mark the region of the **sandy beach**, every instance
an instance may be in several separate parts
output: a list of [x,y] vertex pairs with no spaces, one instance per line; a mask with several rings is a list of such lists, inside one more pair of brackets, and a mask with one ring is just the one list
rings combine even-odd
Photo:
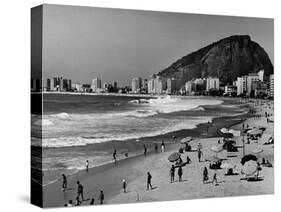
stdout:
[[[216,154],[210,150],[212,146],[217,144],[218,140],[223,138],[217,135],[217,129],[228,127],[235,130],[242,130],[241,117],[225,117],[223,118],[214,119],[207,135],[205,124],[200,124],[192,134],[182,135],[177,135],[178,138],[189,136],[194,138],[191,142],[192,149],[196,149],[199,142],[203,145],[202,149],[203,155],[202,162],[198,162],[197,151],[188,152],[184,152],[181,157],[185,161],[188,155],[192,162],[183,167],[183,182],[178,182],[177,170],[174,183],[170,183],[169,171],[172,164],[167,159],[170,154],[179,150],[183,145],[177,139],[177,142],[166,146],[167,147],[164,153],[160,153],[149,152],[146,157],[141,155],[118,161],[116,166],[113,162],[103,166],[92,168],[88,172],[82,171],[68,178],[68,188],[64,193],[61,189],[61,181],[56,182],[43,187],[43,197],[44,207],[53,207],[62,206],[70,200],[75,201],[77,194],[77,188],[76,181],[79,180],[84,187],[84,194],[85,200],[81,205],[89,205],[90,199],[95,198],[95,204],[99,204],[98,199],[99,191],[103,190],[105,194],[105,204],[130,203],[156,201],[163,201],[187,199],[249,195],[266,194],[274,194],[274,168],[262,166],[260,173],[260,181],[250,182],[246,180],[241,180],[244,176],[241,172],[241,165],[240,161],[243,155],[242,144],[242,135],[233,137],[238,147],[238,152],[234,152],[230,153],[225,151],[220,152],[217,156],[234,165],[235,165],[234,172],[237,175],[225,176],[226,169],[212,170],[208,168],[210,182],[215,172],[217,173],[218,185],[213,184],[209,182],[205,184],[202,181],[204,167],[209,167],[209,162],[204,160]],[[269,107],[267,104],[259,105],[254,105],[255,111],[263,116],[259,119],[252,117],[247,118],[244,124],[253,127],[264,127],[266,128],[261,138],[257,141],[251,141],[250,144],[245,144],[245,154],[255,154],[251,152],[259,147],[264,151],[256,155],[259,162],[264,158],[272,163],[274,167],[274,150],[273,145],[263,145],[264,142],[268,141],[269,137],[274,135],[274,123],[268,123],[264,115],[265,111],[273,114],[273,101]],[[146,186],[147,172],[151,172],[153,189],[147,191]],[[127,183],[127,191],[125,194],[122,189],[122,181],[124,178]]]

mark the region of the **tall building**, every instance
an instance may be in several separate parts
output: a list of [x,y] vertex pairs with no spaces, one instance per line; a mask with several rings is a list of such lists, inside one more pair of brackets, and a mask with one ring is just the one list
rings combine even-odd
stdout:
[[236,82],[237,90],[237,95],[240,95],[247,92],[247,76],[241,76],[243,77],[238,77]]
[[255,81],[256,82],[260,80],[260,78],[259,73],[249,73],[247,77],[247,93],[249,96],[254,89],[253,85]]
[[193,90],[192,89],[193,85],[193,81],[189,81],[185,83],[185,88],[186,94],[191,94]]
[[259,79],[262,83],[264,80],[264,70],[260,70],[258,73]]
[[272,74],[271,76],[270,74],[269,88],[269,95],[272,97],[274,97],[274,74]]
[[148,82],[148,92],[149,94],[153,94],[154,92],[154,79],[150,79]]
[[214,78],[210,77],[206,79],[206,90],[209,91],[211,89],[219,90],[219,80],[218,78]]
[[176,91],[176,84],[177,82],[175,78],[168,78],[167,81],[167,93],[170,94],[174,94]]
[[139,77],[135,77],[137,78],[133,78],[132,81],[132,92],[135,93],[140,93],[141,85],[141,78]]
[[100,79],[96,77],[96,78],[93,79],[92,82],[91,86],[92,92],[97,92],[100,88],[101,90],[101,79]]

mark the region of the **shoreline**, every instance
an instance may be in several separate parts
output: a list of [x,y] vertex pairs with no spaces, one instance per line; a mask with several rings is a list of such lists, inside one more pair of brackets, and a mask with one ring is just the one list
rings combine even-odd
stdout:
[[[119,169],[124,170],[122,171],[115,171],[113,175],[117,175],[116,178],[120,178],[123,173],[127,166],[133,166],[133,164],[144,158],[143,154],[138,154],[118,161],[116,167],[113,162],[102,165],[90,168],[87,174],[85,170],[81,170],[69,176],[69,181],[73,186],[76,190],[75,182],[78,178],[83,183],[93,180],[91,177],[98,178],[99,183],[97,183],[99,186],[96,185],[92,186],[91,190],[87,192],[91,193],[94,191],[98,191],[97,187],[105,187],[104,191],[106,192],[107,200],[118,194],[121,188],[118,182],[113,183],[119,186],[115,187],[112,187],[112,184],[107,185],[103,180],[103,176],[112,175],[107,173],[112,173],[114,169]],[[211,124],[216,126],[211,128],[210,126],[208,136],[206,132],[207,123],[202,123],[198,125],[193,129],[182,130],[175,132],[169,133],[162,136],[170,137],[175,134],[179,140],[180,139],[187,136],[191,136],[197,140],[200,139],[211,138],[218,137],[218,130],[221,128],[226,126],[231,127],[240,123],[241,123],[241,117],[250,116],[249,114],[245,115],[229,116],[214,118]],[[53,196],[47,193],[52,193],[53,195],[53,190],[57,190],[61,188],[61,183],[58,179],[57,181],[43,186],[44,193],[46,193],[46,196]],[[67,202],[65,196],[62,201],[62,199],[58,197],[56,198],[48,198],[44,199],[45,207],[55,207],[61,205],[58,203]],[[167,151],[175,150],[178,146],[180,142],[166,144]],[[162,153],[155,153],[150,149],[146,158]],[[126,182],[130,184],[130,179]],[[115,172],[121,172],[119,174]],[[70,197],[67,195],[68,199]],[[113,179],[109,179],[112,181]],[[89,189],[85,188],[87,190]]]

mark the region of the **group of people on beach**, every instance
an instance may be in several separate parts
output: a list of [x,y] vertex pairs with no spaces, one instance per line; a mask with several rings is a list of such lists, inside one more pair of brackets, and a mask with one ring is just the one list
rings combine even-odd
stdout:
[[[75,203],[73,203],[73,200],[68,200],[70,201],[63,206],[67,207],[78,206],[82,204],[85,201],[89,201],[90,199],[90,205],[94,205],[95,199],[96,198],[89,199],[85,199],[84,196],[84,188],[80,181],[78,181],[76,182],[77,186],[77,195],[75,199]],[[105,198],[103,190],[100,190],[99,199],[98,197],[99,203],[99,204],[103,204],[104,202],[104,198]],[[65,175],[63,174],[62,173],[63,181],[62,188],[64,192],[67,188],[67,179]]]

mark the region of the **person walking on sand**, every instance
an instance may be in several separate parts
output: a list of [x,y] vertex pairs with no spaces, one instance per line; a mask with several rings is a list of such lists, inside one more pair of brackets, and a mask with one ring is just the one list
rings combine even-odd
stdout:
[[148,191],[150,186],[151,190],[153,188],[151,182],[152,178],[152,174],[151,176],[150,172],[147,172],[147,189]]
[[126,193],[126,180],[124,178],[122,181],[123,192]]
[[100,190],[99,201],[100,199],[100,204],[103,204],[104,202],[104,194],[102,190]]
[[173,183],[174,181],[175,173],[175,169],[174,165],[172,165],[170,171],[170,182]]
[[62,187],[62,191],[64,192],[67,188],[67,179],[65,174],[62,174],[62,182],[63,180]]
[[165,145],[164,141],[162,141],[161,146],[161,151],[162,153],[165,152]]
[[218,185],[217,176],[217,174],[215,172],[213,176],[212,185],[215,181],[217,183],[214,185]]
[[183,173],[182,166],[179,166],[178,170],[179,182],[183,181],[182,180],[182,177]]
[[115,149],[113,153],[113,158],[115,165],[117,162],[117,150]]
[[144,151],[144,156],[146,156],[147,152],[147,148],[145,144],[143,145]]
[[90,161],[86,160],[86,170],[88,173],[89,169],[89,162]]
[[206,167],[205,166],[203,173],[203,183],[205,184],[208,180],[208,171]]
[[82,201],[84,201],[83,191],[83,187],[81,183],[78,181],[77,182],[77,195],[78,201],[81,195]]
[[201,158],[203,154],[200,148],[198,148],[198,161],[201,162]]

